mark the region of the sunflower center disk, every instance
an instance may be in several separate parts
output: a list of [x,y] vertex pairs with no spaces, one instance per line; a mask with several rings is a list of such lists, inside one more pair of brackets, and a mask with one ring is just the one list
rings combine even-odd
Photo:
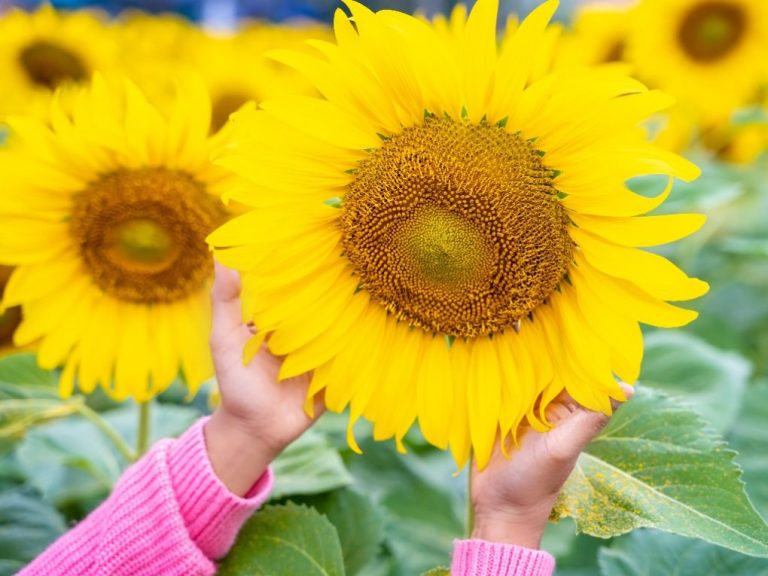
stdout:
[[746,16],[740,7],[727,2],[717,1],[699,3],[686,15],[679,30],[679,39],[683,48],[692,59],[702,62],[709,62],[717,60],[727,55],[738,45],[746,30],[747,22]]
[[345,254],[360,277],[362,287],[399,319],[428,331],[460,337],[473,337],[502,331],[530,313],[549,296],[562,279],[572,258],[573,244],[566,230],[570,222],[553,185],[553,175],[529,143],[500,127],[486,124],[474,125],[430,117],[420,126],[409,128],[387,140],[361,164],[344,198],[341,222]]
[[140,303],[160,303],[180,300],[202,287],[212,272],[212,264],[205,242],[205,236],[224,220],[224,211],[215,198],[206,193],[205,188],[188,174],[162,168],[145,168],[113,172],[103,176],[76,197],[71,224],[71,231],[79,246],[86,267],[98,286],[108,293],[120,299]]
[[67,80],[80,81],[85,80],[87,75],[86,67],[79,57],[68,50],[56,44],[40,40],[30,45],[20,53],[19,58],[23,68],[32,82],[50,89],[55,89],[58,85]]

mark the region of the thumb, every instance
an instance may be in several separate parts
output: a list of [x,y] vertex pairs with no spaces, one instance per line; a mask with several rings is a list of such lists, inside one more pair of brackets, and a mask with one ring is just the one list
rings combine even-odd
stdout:
[[240,290],[240,280],[237,272],[216,263],[214,283],[211,294],[212,310],[212,324],[211,341],[213,346],[220,344],[226,346],[227,342],[233,335],[238,333],[242,327],[241,307],[239,298]]
[[[609,422],[611,417],[602,413],[592,411],[579,406],[550,433],[556,436],[551,445],[557,446],[558,454],[554,455],[562,459],[571,459],[575,460],[584,449],[603,429]],[[624,383],[619,383],[628,401],[632,397],[635,389]],[[614,411],[620,407],[621,403],[613,401]]]

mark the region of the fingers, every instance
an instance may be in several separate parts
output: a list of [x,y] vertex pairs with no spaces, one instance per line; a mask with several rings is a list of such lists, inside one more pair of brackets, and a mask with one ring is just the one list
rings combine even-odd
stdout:
[[215,269],[214,282],[212,292],[212,299],[214,303],[219,302],[230,302],[238,299],[240,291],[240,281],[238,273],[234,270],[228,268],[215,261],[214,265]]
[[230,339],[235,335],[239,336],[243,333],[242,326],[241,307],[239,298],[240,292],[240,280],[237,272],[216,263],[214,283],[211,294],[212,308],[212,321],[211,344],[214,349],[220,346],[226,347]]
[[[610,416],[601,413],[588,410],[582,407],[578,407],[569,415],[562,419],[555,429],[550,432],[554,437],[551,444],[555,456],[561,459],[576,459],[581,452],[602,430],[610,420]],[[628,400],[634,395],[634,388],[628,384],[620,383],[620,387]],[[614,410],[618,409],[622,403],[618,401],[612,401]]]

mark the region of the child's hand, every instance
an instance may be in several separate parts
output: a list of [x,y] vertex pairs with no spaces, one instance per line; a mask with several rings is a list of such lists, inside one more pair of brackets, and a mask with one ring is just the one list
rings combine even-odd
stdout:
[[[481,473],[473,466],[472,474],[471,495],[475,521],[472,538],[518,545],[530,548],[538,548],[551,511],[560,490],[574,467],[579,454],[609,421],[609,417],[583,409],[564,393],[548,410],[548,416],[555,427],[545,434],[529,430],[525,433],[518,449],[513,449],[509,460],[502,455],[498,442],[490,462]],[[629,385],[621,384],[626,395],[629,399],[634,391]]]
[[[315,422],[304,412],[304,403],[310,377],[305,375],[278,383],[277,376],[282,361],[270,353],[265,346],[247,366],[243,366],[243,347],[253,334],[250,328],[242,323],[240,299],[240,282],[237,273],[217,264],[215,281],[212,293],[213,317],[211,348],[221,395],[221,403],[206,426],[206,441],[210,459],[216,473],[229,489],[236,494],[244,494],[263,473],[271,461]],[[324,411],[319,398],[315,405],[315,415],[319,416]]]

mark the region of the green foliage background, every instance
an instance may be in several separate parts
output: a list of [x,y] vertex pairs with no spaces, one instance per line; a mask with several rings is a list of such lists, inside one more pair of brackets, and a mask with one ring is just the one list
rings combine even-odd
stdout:
[[[677,186],[664,211],[704,211],[710,218],[701,233],[662,251],[690,273],[710,281],[713,290],[696,304],[702,317],[684,330],[648,332],[640,395],[621,411],[581,459],[558,504],[543,546],[558,558],[558,576],[635,576],[650,574],[768,576],[768,530],[762,518],[768,517],[768,161],[745,167],[730,167],[699,157],[705,175],[695,183]],[[408,455],[399,455],[391,445],[362,440],[363,457],[350,452],[345,441],[346,417],[328,413],[312,431],[286,452],[275,465],[278,478],[272,503],[250,521],[222,566],[221,574],[404,576],[446,574],[452,540],[465,534],[466,471],[457,474],[448,454],[430,448],[415,430],[407,439]],[[0,575],[14,573],[104,499],[125,467],[136,440],[137,406],[113,404],[100,396],[59,401],[56,374],[39,370],[30,354],[0,359]],[[206,392],[188,404],[181,384],[152,403],[151,439],[178,434],[207,410]],[[636,190],[654,192],[659,183],[651,179],[634,182]],[[125,440],[122,450],[115,447],[114,434]],[[360,424],[357,437],[367,439],[368,431]]]

